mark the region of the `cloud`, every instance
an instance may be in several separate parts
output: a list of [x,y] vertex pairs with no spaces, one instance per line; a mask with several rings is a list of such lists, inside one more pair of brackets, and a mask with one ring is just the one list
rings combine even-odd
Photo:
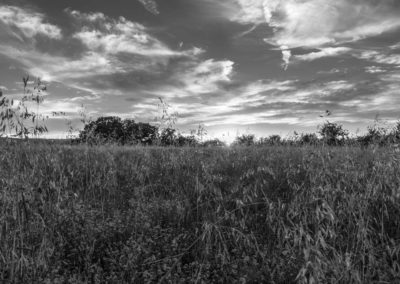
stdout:
[[161,12],[158,11],[158,6],[155,0],[138,0],[146,9],[147,10],[151,13],[155,15],[157,15]]
[[38,76],[47,81],[61,82],[76,89],[96,95],[101,94],[107,91],[115,94],[120,93],[120,85],[128,84],[132,89],[133,85],[128,82],[138,81],[145,77],[153,78],[158,77],[169,78],[171,74],[162,74],[170,69],[172,58],[177,62],[198,62],[197,57],[205,52],[201,49],[196,47],[184,50],[174,50],[150,34],[147,28],[140,24],[129,21],[122,17],[114,19],[97,12],[85,13],[68,9],[64,11],[71,16],[72,22],[77,30],[70,36],[63,38],[66,43],[78,40],[86,47],[71,58],[60,53],[56,55],[38,50],[33,42],[11,44],[6,41],[0,43],[0,53],[19,62],[31,75]]
[[[259,24],[263,21],[272,28],[272,35],[264,40],[268,43],[282,48],[283,55],[286,67],[290,50],[296,48],[320,48],[333,47],[345,43],[355,41],[380,34],[400,27],[400,4],[393,0],[384,1],[368,0],[339,0],[333,1],[319,0],[234,0],[240,8],[240,12],[231,15],[231,20],[244,24]],[[323,57],[323,52],[317,55]]]
[[319,71],[318,74],[330,75],[340,73],[345,73],[345,75],[348,71],[348,69],[347,68],[340,70],[342,69],[335,68],[333,68],[327,71]]
[[368,73],[373,74],[380,73],[384,73],[388,71],[383,68],[378,66],[367,66],[369,67],[365,67],[365,72]]
[[351,49],[346,47],[329,47],[325,48],[321,48],[318,52],[312,52],[307,54],[301,55],[297,55],[294,57],[298,60],[303,61],[312,61],[320,58],[327,57],[331,57],[338,56],[344,54],[345,54],[351,51]]
[[[232,77],[234,74],[234,62],[227,60],[218,60],[212,59],[202,60],[198,59],[189,61],[181,62],[173,69],[171,76],[164,81],[149,85],[146,89],[140,90],[144,98],[131,97],[126,100],[134,102],[132,107],[134,113],[143,119],[148,120],[152,120],[157,114],[157,110],[154,106],[157,98],[160,97],[164,99],[174,107],[172,111],[177,110],[179,113],[179,121],[180,125],[196,124],[196,120],[200,120],[204,119],[204,115],[210,116],[210,112],[219,110],[208,103],[215,104],[230,95],[223,89],[233,83]],[[226,109],[222,105],[220,109]],[[202,111],[207,109],[206,114]]]
[[236,4],[238,5],[240,9],[233,12],[235,13],[231,15],[231,20],[238,22],[242,24],[254,24],[258,25],[264,23],[265,23],[265,17],[266,17],[264,9],[264,2],[259,0],[236,0]]
[[382,51],[378,51],[372,50],[374,51],[364,51],[362,52],[357,56],[361,59],[367,60],[382,64],[395,65],[400,66],[400,54],[388,54]]
[[287,46],[281,46],[282,54],[282,58],[283,62],[282,65],[285,71],[288,67],[290,62],[290,59],[292,55],[291,51],[289,50]]
[[[367,95],[361,95],[351,100],[341,102],[341,105],[346,106],[355,106],[356,113],[352,114],[348,114],[348,116],[352,116],[356,118],[367,117],[374,118],[377,114],[381,114],[394,122],[399,119],[398,112],[398,104],[400,103],[400,99],[398,95],[398,83],[400,79],[400,72],[396,71],[388,72],[377,75],[377,79],[374,83],[368,82],[365,83],[366,85],[371,84],[368,88],[369,89],[375,85],[374,92]],[[361,92],[362,88],[358,91]]]
[[396,44],[390,46],[390,49],[395,50],[400,49],[400,42]]
[[23,34],[25,37],[32,38],[37,35],[43,35],[53,39],[61,39],[62,37],[61,29],[54,25],[45,22],[45,17],[43,14],[36,12],[27,10],[19,7],[13,6],[0,6],[0,22],[7,26],[10,32],[20,39],[20,36],[12,31],[12,28],[17,28],[19,32]]
[[292,0],[276,0],[272,1],[263,1],[267,24],[276,29],[274,35],[270,38],[270,42],[275,43],[280,46],[284,45],[291,48],[302,47],[318,47],[325,44],[335,44],[357,40],[370,36],[377,35],[400,26],[400,19],[398,16],[399,6],[395,5],[393,1],[387,1],[386,4],[379,1],[369,0],[338,0],[333,2],[324,0],[308,0],[304,1]]
[[37,51],[31,50],[16,49],[9,46],[0,46],[0,53],[5,54],[11,58],[15,58],[26,67],[29,73],[38,76],[47,81],[61,81],[80,78],[90,76],[94,74],[110,74],[123,71],[122,66],[118,66],[105,57],[99,54],[90,52],[84,54],[81,58],[74,60],[65,57],[46,54]]
[[138,23],[130,21],[123,17],[116,19],[109,18],[102,13],[80,13],[82,12],[67,9],[66,12],[70,14],[75,20],[80,21],[83,26],[80,31],[76,32],[73,37],[80,40],[86,47],[92,51],[109,54],[127,53],[150,57],[169,57],[194,56],[204,52],[198,48],[193,48],[189,50],[181,51],[176,51],[171,49],[155,37],[149,34],[148,29],[144,26]]
[[229,60],[220,60],[209,59],[205,60],[193,60],[180,63],[173,72],[167,81],[156,86],[150,87],[153,90],[149,90],[147,93],[171,99],[175,99],[190,98],[194,100],[201,100],[203,95],[207,95],[211,93],[224,93],[222,85],[231,83],[231,78],[234,73],[234,62]]
[[66,10],[74,30],[63,38],[66,44],[78,42],[82,44],[74,55],[70,57],[60,52],[54,53],[41,51],[33,44],[10,45],[8,42],[0,43],[0,53],[19,62],[27,72],[50,82],[51,97],[43,106],[43,110],[47,112],[56,111],[64,108],[73,113],[82,102],[98,115],[115,112],[116,108],[121,115],[139,115],[141,121],[151,121],[155,114],[151,105],[156,105],[156,97],[162,97],[175,106],[182,108],[188,117],[207,100],[212,101],[227,93],[223,89],[232,84],[232,78],[235,74],[233,60],[205,58],[203,49],[195,47],[184,49],[175,49],[170,47],[151,33],[150,29],[141,24],[133,22],[121,17],[115,19],[98,12],[84,13],[73,10]]
[[[209,125],[230,125],[234,124],[239,125],[262,124],[295,124],[302,127],[306,125],[310,126],[315,125],[317,119],[320,113],[326,109],[343,109],[342,102],[350,102],[357,99],[364,101],[364,89],[359,89],[365,83],[359,84],[343,80],[322,82],[280,81],[260,80],[249,84],[231,91],[232,94],[219,103],[215,102],[207,107],[205,106],[196,106],[196,110],[200,112],[199,116],[205,117],[205,122]],[[346,111],[356,107],[356,104],[351,103],[345,107]],[[357,113],[353,116],[348,118],[348,120],[357,121]],[[371,98],[365,98],[366,101]]]
[[230,82],[230,78],[232,74],[233,70],[234,62],[230,61],[231,60],[216,61],[212,59],[210,59],[197,63],[191,63],[192,66],[185,71],[182,78],[180,74],[176,74],[179,76],[186,86],[186,90],[192,93],[199,94],[204,93],[215,92],[219,90],[218,84],[222,82]]
[[59,99],[55,100],[45,99],[40,106],[40,113],[44,116],[52,117],[52,119],[57,119],[57,117],[53,117],[53,112],[61,113],[65,113],[67,115],[58,117],[59,120],[60,119],[64,119],[73,118],[77,116],[82,107],[79,103],[74,102],[73,100],[67,99]]
[[[341,103],[346,101],[350,101],[364,95],[364,89],[359,89],[358,84],[343,80],[322,82],[303,82],[295,80],[280,81],[272,80],[260,80],[250,83],[229,88],[224,91],[220,90],[219,95],[211,96],[206,100],[199,100],[191,99],[189,104],[183,102],[179,99],[172,104],[179,110],[183,110],[183,123],[188,124],[204,123],[209,127],[235,125],[239,125],[244,126],[254,124],[290,124],[300,126],[306,125],[310,126],[314,125],[322,110],[334,108],[338,108]],[[351,109],[355,105],[350,105],[346,108]]]

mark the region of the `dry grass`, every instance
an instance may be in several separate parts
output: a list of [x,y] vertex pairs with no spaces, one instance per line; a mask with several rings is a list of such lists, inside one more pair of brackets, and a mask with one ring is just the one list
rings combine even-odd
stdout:
[[400,155],[389,149],[328,148],[286,147],[202,149],[98,147],[28,144],[3,144],[0,156],[0,282],[29,283],[146,283],[150,282],[183,283],[237,282],[246,283],[391,283],[400,282],[400,174]]

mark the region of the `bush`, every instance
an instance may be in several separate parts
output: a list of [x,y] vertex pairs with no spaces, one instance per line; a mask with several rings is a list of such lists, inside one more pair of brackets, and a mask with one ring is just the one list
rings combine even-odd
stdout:
[[255,140],[255,135],[251,134],[243,134],[243,135],[236,137],[235,141],[233,143],[234,146],[250,146],[254,145],[256,141]]
[[226,146],[226,143],[218,139],[210,139],[212,140],[207,140],[200,144],[203,146],[206,147],[222,147]]
[[80,133],[79,137],[82,142],[92,143],[96,144],[107,143],[130,144],[152,144],[157,140],[158,132],[158,128],[147,123],[137,123],[131,119],[122,120],[121,118],[109,116],[110,117],[99,117],[96,121],[92,121],[84,126],[84,128]]
[[343,126],[337,123],[332,123],[328,121],[322,125],[319,130],[319,134],[321,135],[324,142],[329,145],[335,145],[335,146],[344,144],[345,140],[348,136],[348,131],[344,129],[343,130]]
[[316,134],[314,133],[302,133],[300,137],[300,141],[301,145],[314,145],[314,146],[318,144],[319,142],[319,140]]
[[272,135],[266,138],[261,137],[257,142],[257,145],[268,145],[272,146],[277,145],[281,145],[283,142],[280,136],[281,135]]

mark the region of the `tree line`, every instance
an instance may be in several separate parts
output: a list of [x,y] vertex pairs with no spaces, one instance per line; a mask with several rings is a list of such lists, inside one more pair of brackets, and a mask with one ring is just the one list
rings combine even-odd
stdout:
[[115,143],[121,145],[148,145],[171,146],[225,146],[224,142],[218,139],[202,141],[196,134],[184,135],[180,133],[175,129],[171,127],[167,127],[162,129],[148,123],[138,122],[132,119],[126,119],[122,120],[120,117],[112,116],[98,117],[97,120],[87,123],[81,131],[80,131],[78,139],[75,139],[75,143],[101,144],[110,143]]
[[[110,116],[100,117],[93,121],[82,120],[84,127],[79,132],[78,138],[73,139],[73,143],[101,144],[108,143],[116,143],[122,145],[148,145],[171,146],[226,146],[224,142],[218,139],[203,140],[206,129],[200,125],[198,130],[191,131],[191,135],[184,135],[174,128],[177,117],[177,113],[170,115],[168,111],[169,105],[159,97],[162,114],[160,128],[149,123],[137,122],[132,119],[122,119],[116,116]],[[327,145],[332,146],[359,145],[364,147],[371,145],[386,146],[400,143],[400,121],[392,128],[382,127],[377,124],[368,127],[366,134],[355,137],[350,137],[349,133],[341,124],[326,120],[319,128],[318,133],[303,133],[299,134],[295,132],[293,136],[284,139],[278,135],[273,135],[256,139],[254,134],[246,134],[236,137],[232,145],[236,146],[271,145]],[[48,131],[45,122],[49,117],[40,114],[40,106],[47,91],[47,85],[38,78],[34,80],[28,76],[22,78],[23,93],[20,98],[15,99],[11,96],[6,96],[0,89],[0,136],[25,138],[36,137]],[[331,115],[331,111],[327,110],[319,117],[327,117]],[[32,103],[36,111],[32,110]]]
[[[172,127],[161,129],[148,123],[136,122],[132,119],[123,119],[113,116],[99,118],[86,124],[75,142],[80,143],[98,144],[111,143],[116,143],[122,145],[148,145],[171,146],[227,146],[223,141],[216,139],[202,141],[199,134],[184,135]],[[235,146],[258,146],[267,145],[271,146],[282,145],[300,146],[305,145],[321,145],[338,146],[353,145],[366,146],[373,145],[384,146],[400,143],[400,123],[399,121],[393,129],[386,128],[376,125],[368,127],[367,133],[363,135],[355,137],[350,137],[348,130],[344,129],[342,125],[338,123],[326,121],[319,128],[317,133],[300,133],[295,132],[293,136],[287,138],[283,138],[278,135],[273,135],[256,139],[255,135],[251,134],[244,134],[236,137],[232,145]]]
[[342,124],[327,121],[321,125],[317,133],[300,133],[294,132],[293,136],[284,139],[278,135],[272,135],[268,137],[262,137],[258,139],[252,134],[245,134],[237,137],[232,145],[249,146],[254,146],[271,145],[269,146],[284,145],[297,146],[308,145],[317,146],[317,145],[340,146],[356,146],[367,147],[372,145],[379,146],[388,146],[390,145],[399,146],[400,142],[400,121],[392,128],[388,128],[382,127],[377,124],[367,127],[367,133],[353,137],[350,137],[348,130],[344,129]]

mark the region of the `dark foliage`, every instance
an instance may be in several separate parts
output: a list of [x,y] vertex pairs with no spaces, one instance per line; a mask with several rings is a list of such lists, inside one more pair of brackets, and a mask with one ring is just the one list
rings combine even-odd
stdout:
[[271,145],[269,146],[277,145],[281,145],[283,141],[280,135],[271,135],[271,136],[264,138],[260,138],[258,142],[257,141],[257,145]]
[[133,144],[144,144],[151,145],[157,140],[158,128],[147,123],[137,123],[131,119],[127,119],[123,120],[118,117],[109,117],[102,117],[85,125],[84,129],[81,131],[79,136],[81,141],[94,144],[105,143]]
[[234,146],[251,146],[255,144],[256,142],[256,140],[255,135],[251,134],[243,134],[243,135],[236,137],[235,141],[233,143]]
[[163,129],[160,135],[160,139],[161,145],[166,146],[172,146],[176,144],[177,137],[178,137],[175,129],[170,128],[167,128]]
[[383,146],[387,146],[393,144],[398,144],[400,141],[400,122],[398,122],[394,128],[390,130],[386,128],[375,125],[368,127],[368,131],[365,135],[357,137],[357,140],[361,146],[368,146],[372,145]]
[[218,139],[212,139],[205,141],[201,144],[205,147],[222,147],[226,146],[226,143]]
[[344,129],[343,130],[343,126],[337,123],[333,123],[328,121],[327,122],[323,124],[319,130],[319,133],[326,144],[331,145],[343,145],[345,141],[345,140],[348,136],[348,131]]

